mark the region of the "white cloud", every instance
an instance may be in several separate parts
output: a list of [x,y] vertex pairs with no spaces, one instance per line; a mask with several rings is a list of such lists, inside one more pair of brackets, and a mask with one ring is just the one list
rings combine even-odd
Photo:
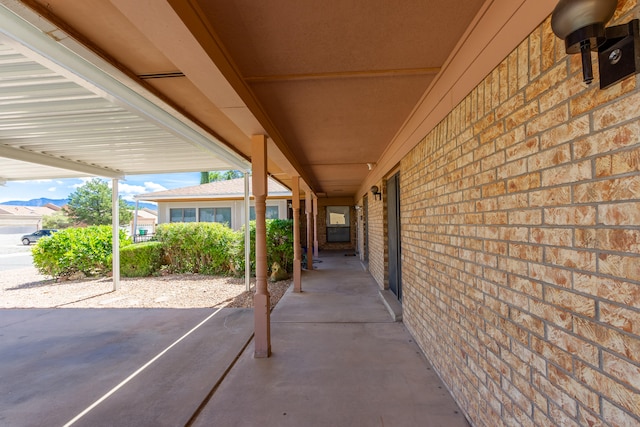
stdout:
[[88,177],[84,178],[78,178],[81,182],[74,184],[70,185],[70,188],[76,189],[82,186],[93,179],[95,179],[91,177]]
[[166,190],[166,188],[160,184],[153,182],[149,181],[144,183],[144,185],[137,185],[133,184],[121,183],[118,186],[119,193],[122,198],[126,200],[133,201],[135,196],[139,194],[147,193]]
[[47,191],[51,192],[55,192],[57,189],[57,187],[49,187]]
[[167,190],[167,188],[160,184],[152,182],[145,182],[144,184],[147,191],[145,192],[150,192],[163,191]]

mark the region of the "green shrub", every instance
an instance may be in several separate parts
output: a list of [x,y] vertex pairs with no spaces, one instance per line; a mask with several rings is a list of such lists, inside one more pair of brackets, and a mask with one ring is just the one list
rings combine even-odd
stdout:
[[[236,232],[236,244],[233,251],[232,256],[233,273],[240,276],[244,275],[245,269],[245,225],[243,225],[241,229]],[[255,245],[256,225],[255,221],[250,221],[249,231],[250,233],[250,259],[249,257],[251,275],[255,275]]]
[[[271,219],[266,221],[267,257],[267,268],[270,269],[274,262],[278,262],[283,269],[290,273],[293,271],[293,220],[287,220]],[[237,274],[243,274],[245,266],[244,239],[244,225],[241,230],[237,232],[237,245],[233,255],[233,264]],[[255,276],[255,238],[256,232],[255,225],[255,221],[250,221],[250,256],[251,274]]]
[[267,227],[266,231],[267,237],[267,256],[268,268],[271,268],[274,262],[280,263],[281,268],[289,273],[293,273],[293,260],[294,256],[293,239],[293,220],[272,219],[267,221]]
[[162,243],[155,241],[151,241],[124,247],[120,250],[120,270],[123,277],[145,277],[153,275],[159,271],[163,260],[163,250]]
[[156,237],[163,245],[166,262],[170,267],[170,271],[180,273],[223,274],[229,274],[231,262],[231,254],[236,244],[236,233],[224,224],[200,222],[202,223],[177,223],[161,224],[156,231]]
[[[77,272],[81,272],[88,276],[93,276],[106,274],[112,270],[112,228],[108,226],[91,226],[84,228],[70,228],[61,230],[49,237],[40,239],[32,250],[34,264],[40,273],[54,277],[67,276]],[[132,243],[122,230],[120,230],[120,249]]]

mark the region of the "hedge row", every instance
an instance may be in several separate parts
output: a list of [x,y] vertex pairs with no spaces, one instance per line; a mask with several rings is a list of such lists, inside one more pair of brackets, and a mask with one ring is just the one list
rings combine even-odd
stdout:
[[[244,228],[235,232],[225,225],[217,223],[171,223],[160,225],[156,231],[156,241],[134,244],[121,231],[120,238],[120,256],[121,274],[125,277],[142,277],[157,274],[163,268],[172,273],[197,273],[211,275],[244,275]],[[79,271],[88,276],[104,275],[111,271],[111,226],[95,226],[85,228],[71,228],[59,231],[50,237],[42,239],[33,248],[34,264],[41,273],[55,277],[68,276]],[[275,261],[286,271],[291,272],[293,268],[293,222],[289,220],[267,220],[267,260],[269,268]],[[251,247],[251,272],[255,275],[255,220],[250,225]]]

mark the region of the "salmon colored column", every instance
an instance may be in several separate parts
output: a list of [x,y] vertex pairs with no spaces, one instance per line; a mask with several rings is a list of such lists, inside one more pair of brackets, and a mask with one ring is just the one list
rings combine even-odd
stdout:
[[316,195],[314,193],[313,198],[313,221],[314,247],[313,255],[314,257],[318,257],[318,236],[317,227],[318,205],[318,199]]
[[294,278],[294,292],[301,292],[301,253],[300,230],[300,217],[299,176],[292,176],[292,202],[293,214],[294,262],[293,266]]
[[255,248],[256,268],[256,290],[254,296],[254,321],[255,325],[254,340],[255,345],[254,358],[266,358],[271,356],[270,329],[270,297],[267,284],[267,261],[266,238],[266,223],[265,218],[267,190],[267,140],[265,135],[253,135],[252,140],[252,187],[255,204],[256,226]]
[[306,231],[307,229],[307,270],[313,270],[313,245],[312,212],[312,197],[311,192],[305,192],[305,208],[307,224]]

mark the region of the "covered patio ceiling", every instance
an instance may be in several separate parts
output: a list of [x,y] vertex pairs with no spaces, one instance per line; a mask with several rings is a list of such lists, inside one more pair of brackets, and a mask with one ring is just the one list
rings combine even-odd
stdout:
[[[119,176],[138,173],[211,170],[221,168],[218,146],[224,147],[223,163],[245,167],[251,156],[251,135],[268,135],[268,173],[289,187],[292,175],[302,176],[302,190],[310,190],[320,197],[357,197],[397,164],[403,153],[452,107],[507,54],[551,11],[555,0],[409,0],[397,2],[350,0],[305,1],[201,0],[0,0],[3,12],[25,21],[49,40],[45,52],[59,70],[40,58],[38,51],[2,38],[0,69],[11,69],[11,63],[37,70],[25,77],[24,86],[15,86],[10,93],[20,97],[29,94],[37,120],[6,116],[19,110],[19,101],[3,97],[0,106],[0,179],[28,179],[56,173],[51,167],[68,169],[63,174],[86,174],[85,163],[96,175]],[[166,115],[153,116],[110,92],[118,86],[143,98],[145,106],[163,111]],[[108,78],[102,83],[77,77],[78,63],[101,69]],[[175,121],[185,124],[199,135],[189,139],[170,124]],[[42,155],[55,160],[46,168],[31,169],[24,162],[44,160]],[[12,76],[0,70],[0,84]],[[68,114],[59,114],[61,104],[68,107]],[[56,101],[62,90],[68,101]],[[486,49],[489,44],[498,45],[497,50]],[[36,113],[48,106],[47,114]]]
[[[0,9],[0,181],[95,176],[123,178],[127,175],[227,169],[249,170],[250,163],[193,122],[109,64],[104,64],[91,52],[79,46],[76,53],[64,48],[38,28],[31,26],[4,8]],[[39,19],[40,27],[48,25]]]

